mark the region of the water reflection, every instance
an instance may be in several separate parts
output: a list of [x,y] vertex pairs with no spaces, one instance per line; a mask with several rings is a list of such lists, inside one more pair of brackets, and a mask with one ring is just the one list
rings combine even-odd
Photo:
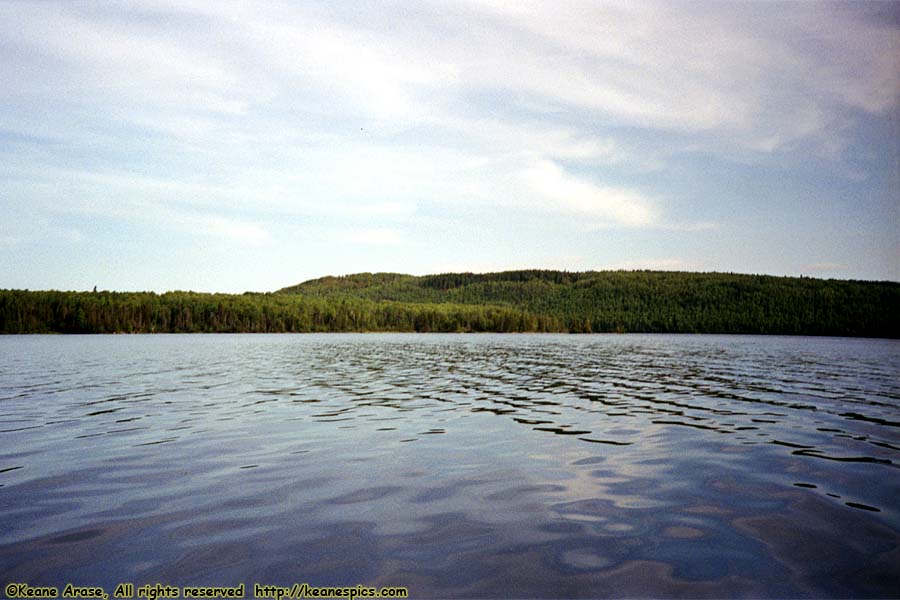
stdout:
[[895,503],[900,489],[900,345],[894,341],[708,336],[367,335],[247,336],[0,337],[0,573],[7,580],[111,586],[120,581],[234,585],[241,582],[402,585],[418,596],[805,596],[888,596],[900,588],[900,515]]

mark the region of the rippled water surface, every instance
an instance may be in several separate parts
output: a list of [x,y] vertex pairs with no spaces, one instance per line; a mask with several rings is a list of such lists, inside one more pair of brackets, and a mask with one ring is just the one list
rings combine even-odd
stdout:
[[412,597],[741,596],[898,596],[900,578],[900,342],[883,340],[717,336],[385,335],[0,336],[0,581],[113,586],[120,581],[181,585],[290,584],[407,586]]

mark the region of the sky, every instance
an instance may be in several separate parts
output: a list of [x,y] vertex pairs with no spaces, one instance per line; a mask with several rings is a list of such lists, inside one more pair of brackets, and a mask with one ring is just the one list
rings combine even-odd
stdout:
[[271,291],[312,278],[360,272],[430,273],[538,268],[569,270],[639,269],[730,272],[900,281],[900,2],[560,2],[496,1],[264,2],[156,0],[69,2],[2,0],[0,9],[0,289]]

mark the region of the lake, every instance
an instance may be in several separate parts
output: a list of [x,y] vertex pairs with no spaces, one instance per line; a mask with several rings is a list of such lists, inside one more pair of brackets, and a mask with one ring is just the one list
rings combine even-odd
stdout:
[[900,342],[893,340],[743,336],[641,335],[445,335],[387,334],[67,336],[0,336],[0,583],[103,585],[111,595],[115,584],[235,585],[276,584],[404,586],[412,597],[764,596],[769,597],[898,596],[900,583]]

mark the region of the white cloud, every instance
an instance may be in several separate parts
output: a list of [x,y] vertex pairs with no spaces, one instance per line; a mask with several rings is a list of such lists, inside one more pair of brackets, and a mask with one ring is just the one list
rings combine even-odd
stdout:
[[523,171],[523,178],[530,189],[540,197],[550,203],[551,207],[566,212],[573,213],[586,218],[628,226],[646,226],[654,224],[657,219],[654,209],[650,200],[636,190],[626,188],[597,185],[570,175],[553,162],[546,160],[542,160],[535,163]]
[[347,232],[340,236],[342,242],[353,244],[373,246],[394,246],[403,243],[403,236],[396,230],[384,228],[374,228]]
[[[499,214],[506,232],[573,232],[572,246],[558,252],[588,256],[601,235],[576,235],[599,228],[692,233],[719,228],[716,215],[729,214],[714,199],[745,193],[719,194],[689,183],[716,170],[708,181],[725,181],[727,156],[769,179],[792,167],[785,154],[814,169],[807,157],[831,161],[869,191],[882,178],[871,169],[883,147],[866,142],[897,113],[900,34],[896,26],[872,18],[870,5],[721,3],[659,4],[651,2],[487,2],[341,6],[273,1],[253,4],[164,0],[128,0],[125,5],[0,2],[0,80],[16,82],[0,90],[0,143],[0,180],[0,202],[49,215],[104,216],[102,228],[124,223],[196,233],[201,238],[262,245],[287,228],[315,234],[303,238],[398,249],[419,225],[452,220],[462,231],[483,228],[484,263],[503,262],[494,226],[475,220]],[[0,229],[0,244],[15,244],[18,234]],[[745,206],[764,201],[744,196]]]
[[662,230],[688,232],[693,232],[708,231],[717,229],[721,226],[715,222],[700,221],[702,222],[672,223],[659,224],[657,227]]
[[[609,121],[649,128],[712,132],[719,142],[770,152],[802,139],[820,138],[820,144],[833,143],[842,105],[882,114],[897,108],[900,35],[896,28],[874,24],[832,5],[779,5],[780,18],[772,18],[768,5],[613,3],[473,2],[465,7],[429,6],[391,14],[372,13],[351,24],[309,5],[270,3],[261,6],[135,2],[136,11],[172,11],[174,20],[203,20],[203,32],[188,34],[184,28],[163,29],[134,20],[96,19],[97,11],[80,10],[78,5],[7,3],[0,11],[6,23],[0,30],[7,42],[63,61],[11,65],[18,93],[63,93],[91,104],[126,100],[130,107],[152,105],[169,119],[189,111],[210,115],[252,115],[260,108],[302,109],[302,119],[341,111],[404,127],[431,123],[435,114],[444,113],[466,130],[495,117],[469,110],[466,94],[490,93],[551,120],[563,120],[570,109],[584,110],[592,122]],[[546,153],[561,159],[610,156],[609,144],[581,130]],[[531,127],[506,116],[499,120],[501,126]],[[295,127],[297,113],[283,115]]]
[[127,97],[133,101],[163,103],[175,100],[213,112],[240,112],[240,104],[229,96],[238,89],[243,75],[232,66],[225,55],[218,55],[204,46],[205,40],[167,33],[165,29],[148,29],[129,23],[113,24],[78,14],[77,7],[56,4],[10,3],[0,13],[8,25],[1,30],[9,41],[23,45],[30,54],[43,54],[59,61],[47,61],[47,69],[28,69],[23,71],[17,92],[21,94],[52,87],[74,99],[79,98],[101,100],[105,97]]
[[240,208],[248,192],[242,189],[231,189],[224,185],[214,185],[164,179],[129,173],[99,173],[87,171],[62,171],[43,172],[43,178],[32,187],[40,193],[33,197],[35,213],[45,215],[35,218],[27,236],[19,235],[12,239],[20,240],[35,239],[37,235],[75,242],[83,241],[86,237],[79,230],[57,226],[54,222],[73,214],[91,218],[99,217],[116,219],[120,222],[139,223],[170,229],[175,229],[189,235],[197,234],[214,239],[221,239],[243,244],[258,245],[271,240],[270,232],[256,220],[238,218],[226,214],[236,207]]
[[835,4],[777,5],[777,17],[770,4],[692,4],[568,2],[564,3],[472,1],[474,10],[494,17],[490,32],[469,41],[468,70],[477,74],[467,83],[486,86],[491,84],[593,112],[627,124],[676,130],[712,132],[719,142],[771,152],[797,140],[815,138],[823,144],[835,137],[845,105],[873,113],[885,113],[897,107],[900,35],[896,28],[873,24]]
[[170,206],[160,206],[148,211],[132,212],[128,218],[133,222],[145,223],[171,230],[175,229],[188,236],[201,236],[207,240],[224,242],[246,246],[259,246],[270,242],[272,238],[269,230],[259,223],[254,221],[231,217],[209,212],[198,212]]
[[86,237],[82,231],[77,228],[55,222],[42,216],[33,217],[29,220],[17,215],[8,215],[0,225],[0,246],[12,247],[24,244],[39,243],[44,244],[52,242],[62,242],[70,244],[79,244],[85,241]]
[[258,224],[214,216],[216,217],[202,217],[192,220],[198,224],[202,232],[217,238],[223,238],[254,245],[270,241],[270,234]]

